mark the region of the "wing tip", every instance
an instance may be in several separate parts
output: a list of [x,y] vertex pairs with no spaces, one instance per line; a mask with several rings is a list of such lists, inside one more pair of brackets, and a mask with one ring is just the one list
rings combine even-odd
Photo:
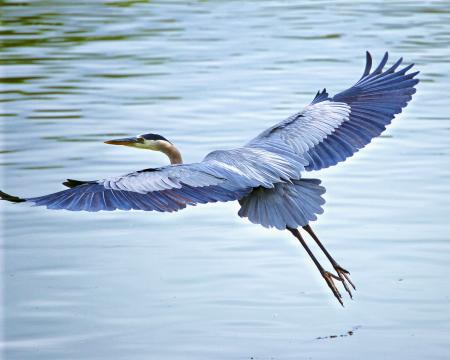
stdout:
[[15,196],[8,194],[0,190],[0,199],[3,200],[14,203],[19,203],[26,202],[26,199],[25,199]]
[[362,79],[367,76],[370,72],[372,65],[372,57],[369,51],[366,51],[366,63],[365,68],[363,74],[361,78]]
[[[362,77],[358,80],[356,84],[360,84],[364,83],[368,81],[373,81],[370,79],[377,79],[381,76],[394,73],[403,61],[403,57],[400,57],[389,69],[383,70],[388,60],[389,56],[389,52],[385,50],[385,52],[377,67],[371,72],[372,62],[372,56],[369,51],[366,51],[366,65]],[[398,74],[403,75],[412,68],[416,64],[412,63],[397,71]]]
[[329,95],[327,92],[326,88],[322,88],[324,89],[322,91],[318,90],[311,104],[315,104],[326,100],[329,99]]

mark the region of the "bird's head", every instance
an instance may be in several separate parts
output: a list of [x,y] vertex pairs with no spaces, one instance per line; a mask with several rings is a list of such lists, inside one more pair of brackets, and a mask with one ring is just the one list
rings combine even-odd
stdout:
[[168,156],[172,164],[181,164],[182,162],[181,155],[177,148],[168,140],[164,137],[158,134],[148,133],[150,134],[144,134],[133,137],[122,138],[105,141],[106,144],[117,145],[121,145],[140,149],[144,149],[163,152]]
[[127,146],[142,149],[152,150],[157,151],[161,151],[162,148],[172,145],[172,143],[161,135],[149,133],[150,134],[144,134],[133,137],[122,138],[105,141],[106,144]]

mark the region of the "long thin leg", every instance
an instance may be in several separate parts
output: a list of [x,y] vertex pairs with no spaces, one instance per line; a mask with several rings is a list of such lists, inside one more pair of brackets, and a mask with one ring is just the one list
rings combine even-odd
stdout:
[[336,271],[350,297],[352,297],[351,291],[347,285],[346,280],[356,291],[356,288],[349,277],[349,272],[338,264],[320,241],[310,226],[311,225],[307,225],[302,228],[308,232],[311,237],[313,238],[320,248],[324,253]]
[[288,227],[287,229],[297,238],[309,255],[321,274],[324,279],[336,298],[340,303],[343,307],[342,297],[335,284],[333,280],[334,279],[342,281],[340,278],[334,275],[327,271],[323,268],[307,245],[305,241],[298,230]]

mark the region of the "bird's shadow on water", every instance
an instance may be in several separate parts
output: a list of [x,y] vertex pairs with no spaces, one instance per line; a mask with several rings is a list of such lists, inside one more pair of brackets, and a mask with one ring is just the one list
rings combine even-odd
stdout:
[[340,334],[336,334],[324,336],[320,336],[315,338],[315,340],[322,340],[331,339],[342,338],[352,336],[354,335],[356,331],[360,329],[362,327],[359,325],[352,327],[352,329],[347,331],[344,333]]

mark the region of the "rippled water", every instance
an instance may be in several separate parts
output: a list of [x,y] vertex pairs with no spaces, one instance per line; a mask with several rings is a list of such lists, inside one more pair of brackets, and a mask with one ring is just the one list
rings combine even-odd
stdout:
[[309,103],[317,90],[326,86],[331,94],[350,86],[363,72],[365,50],[370,50],[378,60],[387,49],[393,57],[415,62],[422,75],[416,98],[384,135],[344,164],[310,176],[320,177],[327,188],[326,212],[315,225],[316,231],[342,265],[350,270],[358,288],[354,301],[346,300],[346,308],[339,308],[307,256],[290,234],[255,226],[236,216],[239,204],[231,203],[193,207],[176,214],[133,212],[93,213],[54,212],[43,209],[2,203],[3,356],[7,359],[324,359],[447,359],[450,348],[450,240],[450,131],[449,112],[450,6],[445,2],[355,2],[215,1],[182,2],[112,1],[105,2],[33,1],[2,1],[1,104],[3,130],[1,146],[2,189],[25,197],[59,190],[65,178],[94,179],[167,163],[162,154],[104,145],[102,141],[118,136],[149,132],[161,133],[181,148],[186,162],[197,161],[213,149],[234,147]]

